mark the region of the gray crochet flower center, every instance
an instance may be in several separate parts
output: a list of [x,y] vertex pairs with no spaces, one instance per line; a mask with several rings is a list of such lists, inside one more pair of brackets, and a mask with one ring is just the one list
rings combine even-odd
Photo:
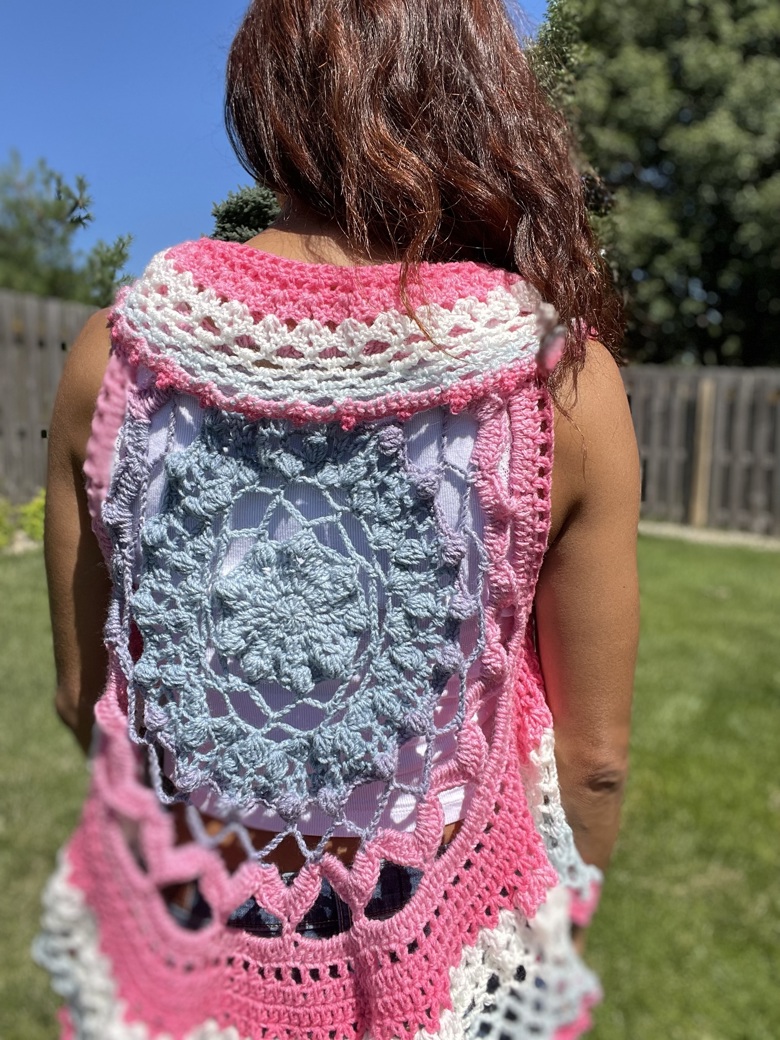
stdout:
[[301,696],[311,692],[315,685],[326,679],[346,680],[350,676],[360,636],[365,626],[366,606],[356,565],[323,545],[310,531],[299,532],[283,543],[258,542],[235,569],[214,581],[214,595],[222,616],[215,627],[215,648],[226,659],[237,658],[248,682],[272,681]]

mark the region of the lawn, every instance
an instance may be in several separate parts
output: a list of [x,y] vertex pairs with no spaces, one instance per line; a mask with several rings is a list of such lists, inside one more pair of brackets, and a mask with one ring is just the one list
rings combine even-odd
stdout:
[[[780,777],[777,768],[780,727],[780,657],[777,635],[780,600],[780,555],[643,538],[640,548],[643,594],[643,638],[637,680],[633,765],[622,836],[589,943],[589,958],[602,977],[607,995],[591,1040],[776,1040],[780,1032],[780,885],[777,878],[780,843]],[[3,677],[0,724],[3,797],[0,824],[0,1034],[1,1040],[55,1040],[55,1002],[44,975],[30,963],[27,951],[36,925],[38,895],[58,847],[75,822],[86,774],[74,742],[59,725],[51,707],[53,680],[41,556],[0,557],[0,673]]]
[[0,701],[0,922],[0,1036],[4,1040],[53,1040],[57,1034],[53,1019],[59,1002],[49,990],[47,976],[30,962],[29,946],[36,927],[41,886],[52,868],[55,849],[64,841],[75,822],[86,779],[83,758],[70,734],[60,725],[53,709],[54,673],[42,557],[39,551],[16,557],[0,556],[0,674],[3,680]]

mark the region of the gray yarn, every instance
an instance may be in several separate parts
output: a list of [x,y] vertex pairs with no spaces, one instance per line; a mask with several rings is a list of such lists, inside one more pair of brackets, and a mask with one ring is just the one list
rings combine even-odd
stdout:
[[[149,479],[149,421],[129,416],[125,422],[114,479],[103,514],[113,539],[117,594],[106,630],[126,673],[133,738],[173,756],[172,790],[159,770],[159,753],[151,755],[159,794],[167,800],[186,800],[188,793],[207,786],[217,794],[224,814],[246,814],[261,805],[274,809],[291,826],[313,804],[339,824],[348,823],[348,797],[356,785],[379,780],[387,786],[375,821],[393,788],[399,745],[421,735],[427,743],[417,796],[429,789],[433,740],[462,724],[466,672],[481,650],[482,638],[465,659],[459,640],[460,623],[477,615],[482,630],[481,586],[485,552],[466,516],[452,530],[434,504],[443,466],[413,468],[406,456],[403,424],[375,422],[347,432],[334,424],[296,428],[284,420],[250,422],[241,416],[209,408],[192,444],[164,454],[165,489],[160,509],[137,528]],[[434,707],[451,677],[460,684],[459,711],[441,727],[434,725]],[[245,496],[261,496],[266,508],[250,528],[238,523]],[[128,650],[133,622],[141,633],[144,653],[133,663]],[[465,560],[476,547],[480,572],[467,581]],[[304,488],[309,506],[305,515],[297,505]],[[305,706],[308,726],[296,721]],[[238,541],[245,552],[230,554]],[[231,570],[226,559],[241,559]]]

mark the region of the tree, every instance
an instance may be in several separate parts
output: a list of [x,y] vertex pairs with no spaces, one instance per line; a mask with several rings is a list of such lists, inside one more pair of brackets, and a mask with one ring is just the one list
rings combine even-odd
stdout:
[[212,210],[212,215],[215,219],[215,228],[211,236],[218,240],[245,242],[267,228],[281,211],[274,194],[268,189],[259,185],[241,187],[237,192],[230,192],[223,202],[215,204]]
[[536,68],[554,100],[563,106],[573,126],[585,158],[615,197],[608,251],[621,276],[629,306],[628,350],[638,359],[657,361],[679,359],[709,363],[780,364],[780,95],[780,6],[761,0],[656,0],[651,5],[637,0],[552,0],[547,19],[532,50]]
[[78,301],[101,307],[110,303],[118,285],[124,280],[120,274],[129,256],[130,236],[121,236],[110,244],[101,240],[85,255],[76,250],[74,241],[80,231],[92,222],[92,201],[85,178],[79,176],[71,186],[42,159],[31,169],[24,169],[18,155],[13,153],[7,165],[0,167],[0,286],[18,291]]

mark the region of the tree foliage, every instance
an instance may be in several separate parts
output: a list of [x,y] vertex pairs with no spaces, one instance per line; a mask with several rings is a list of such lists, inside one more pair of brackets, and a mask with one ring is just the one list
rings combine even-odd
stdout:
[[780,364],[780,5],[761,0],[656,0],[652,5],[635,0],[553,0],[534,49],[535,66],[554,100],[566,110],[585,158],[615,197],[608,251],[626,289],[630,319],[628,346],[634,357],[655,361],[682,359],[709,363]]
[[76,240],[80,231],[92,222],[92,202],[86,180],[79,175],[71,186],[42,159],[33,168],[25,169],[18,155],[12,154],[8,163],[0,168],[0,286],[18,291],[78,301],[101,307],[111,302],[117,287],[124,279],[120,276],[129,256],[130,236],[121,236],[112,243],[99,241],[85,254],[78,250]]
[[215,227],[211,237],[219,240],[244,242],[258,234],[269,226],[280,212],[276,196],[268,189],[259,185],[241,187],[237,192],[230,192],[223,202],[215,204],[212,210],[212,215],[215,219]]

